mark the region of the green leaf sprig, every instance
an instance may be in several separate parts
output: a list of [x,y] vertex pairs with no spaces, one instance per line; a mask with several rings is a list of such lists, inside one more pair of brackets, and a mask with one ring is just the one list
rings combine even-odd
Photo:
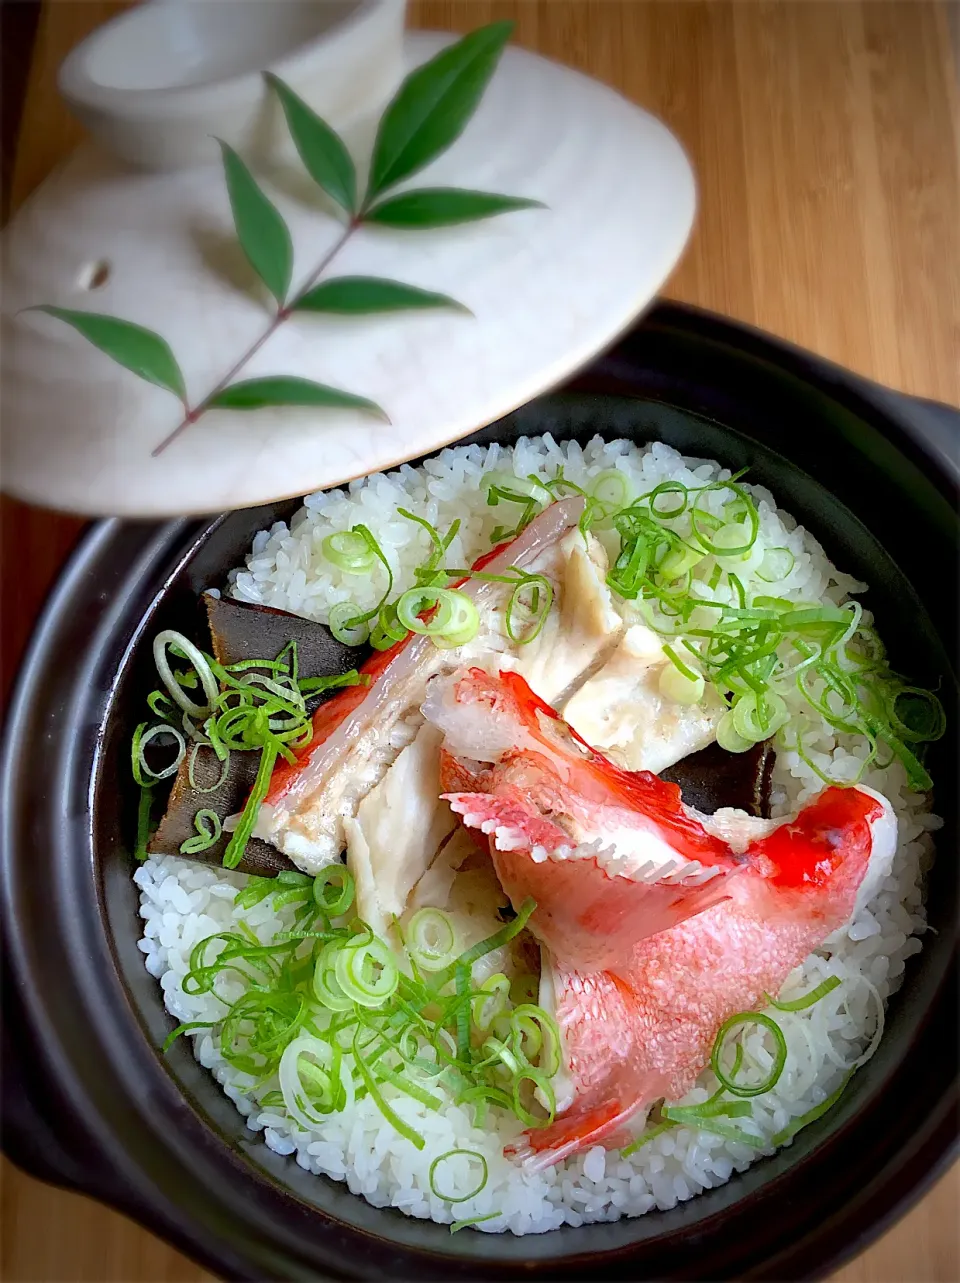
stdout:
[[351,237],[363,226],[410,230],[452,226],[542,204],[526,198],[462,189],[426,187],[388,195],[399,182],[421,171],[459,138],[482,99],[514,26],[511,22],[496,22],[468,34],[408,75],[380,119],[365,195],[360,199],[355,164],[340,136],[286,85],[270,72],[264,78],[278,100],[297,151],[307,172],[343,215],[341,236],[292,297],[293,240],[282,216],[263,191],[240,154],[220,141],[226,183],[237,239],[252,268],[275,302],[266,330],[197,404],[189,404],[183,374],[169,345],[158,333],[119,318],[46,305],[35,308],[72,326],[94,346],[135,375],[175,395],[183,406],[183,419],[151,453],[157,457],[208,410],[253,410],[284,405],[351,409],[387,420],[382,407],[356,393],[287,375],[237,380],[252,357],[292,314],[316,313],[356,316],[444,308],[470,314],[468,309],[449,296],[390,279],[350,276],[319,280]]

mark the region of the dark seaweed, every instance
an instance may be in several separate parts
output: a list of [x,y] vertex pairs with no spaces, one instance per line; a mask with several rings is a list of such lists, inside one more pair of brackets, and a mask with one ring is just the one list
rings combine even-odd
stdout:
[[661,778],[679,785],[684,803],[708,815],[724,807],[735,807],[755,816],[769,818],[772,774],[776,756],[770,740],[757,743],[744,753],[729,753],[715,742],[706,748],[690,755],[659,773]]
[[[293,639],[297,643],[299,679],[339,675],[359,666],[367,655],[366,648],[349,647],[336,640],[324,625],[275,609],[204,594],[214,657],[223,665],[256,659],[275,659]],[[188,759],[184,759],[176,775],[164,815],[148,846],[151,853],[178,854],[183,841],[195,835],[194,817],[200,809],[212,810],[223,820],[242,811],[258,770],[259,752],[231,752],[226,775],[215,789],[223,768],[212,749],[200,745],[193,764],[194,786],[189,783]],[[272,845],[252,837],[237,868],[242,872],[268,876],[297,867]],[[190,857],[203,862],[220,864],[231,834],[225,832],[216,843]],[[307,699],[307,710],[312,712],[325,698],[324,694]]]

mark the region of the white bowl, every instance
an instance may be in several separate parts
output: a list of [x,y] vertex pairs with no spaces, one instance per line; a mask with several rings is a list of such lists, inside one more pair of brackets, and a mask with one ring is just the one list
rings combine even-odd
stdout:
[[407,0],[149,0],[103,26],[73,50],[61,67],[58,87],[73,113],[108,150],[121,159],[147,169],[170,170],[208,163],[219,158],[216,137],[248,152],[282,153],[289,145],[279,108],[265,87],[262,72],[269,69],[286,82],[338,131],[384,105],[403,75],[403,28]]

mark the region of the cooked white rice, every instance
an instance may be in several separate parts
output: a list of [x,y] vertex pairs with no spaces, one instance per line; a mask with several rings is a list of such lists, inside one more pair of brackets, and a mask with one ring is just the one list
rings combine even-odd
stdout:
[[[666,1209],[726,1180],[762,1155],[752,1147],[682,1125],[661,1134],[627,1159],[598,1147],[544,1172],[530,1173],[502,1156],[503,1144],[522,1130],[516,1119],[499,1114],[498,1129],[473,1127],[471,1111],[452,1102],[436,1113],[385,1085],[383,1094],[427,1142],[419,1152],[388,1125],[369,1096],[307,1132],[276,1109],[262,1110],[250,1094],[253,1082],[222,1059],[215,1036],[203,1031],[193,1036],[195,1054],[270,1148],[313,1172],[341,1180],[371,1203],[442,1222],[499,1213],[476,1228],[489,1231],[535,1232]],[[323,537],[363,521],[378,539],[392,566],[397,592],[411,586],[414,569],[429,552],[427,532],[395,514],[404,506],[445,531],[456,517],[462,522],[447,564],[467,564],[486,549],[504,510],[487,507],[478,482],[490,470],[552,478],[561,465],[567,478],[586,488],[597,472],[614,467],[626,474],[636,495],[669,478],[693,487],[731,474],[716,464],[685,458],[663,443],[645,447],[596,437],[585,447],[544,437],[520,440],[514,448],[469,446],[445,450],[419,468],[408,466],[309,497],[292,521],[257,534],[244,568],[230,576],[233,596],[325,621],[332,604],[348,598],[364,608],[380,599],[386,581],[339,572],[320,555]],[[921,883],[932,854],[931,832],[940,825],[923,796],[909,791],[899,762],[866,770],[862,782],[886,795],[898,814],[900,843],[892,866],[853,921],[791,975],[783,995],[796,997],[834,974],[842,984],[805,1012],[776,1013],[789,1045],[786,1067],[774,1090],[755,1100],[752,1127],[768,1138],[827,1098],[882,1030],[882,1005],[901,984],[906,959],[918,952],[925,923]],[[181,986],[193,945],[208,935],[234,928],[241,918],[264,942],[291,924],[293,909],[275,913],[265,901],[243,912],[232,903],[245,877],[173,857],[152,857],[135,872],[145,929],[140,944],[148,971],[159,979],[168,1011],[179,1021],[217,1021],[226,1009],[213,995],[187,996]],[[839,604],[865,587],[836,571],[815,539],[758,487],[749,487],[759,507],[761,539],[765,547],[788,547],[796,559],[789,576],[775,587],[779,596]],[[856,778],[866,749],[853,738],[838,734],[798,695],[792,714],[808,758],[834,777]],[[428,1175],[432,1160],[457,1146],[484,1154],[490,1176],[480,1195],[452,1206],[431,1194]],[[780,752],[776,763],[775,806],[782,814],[821,790],[823,782],[796,753]],[[465,1159],[447,1162],[442,1181],[464,1191],[476,1184],[476,1169]],[[703,1102],[716,1084],[709,1070],[683,1103]],[[747,594],[771,591],[753,570],[744,576]],[[758,1030],[753,1051],[759,1063],[771,1064]]]

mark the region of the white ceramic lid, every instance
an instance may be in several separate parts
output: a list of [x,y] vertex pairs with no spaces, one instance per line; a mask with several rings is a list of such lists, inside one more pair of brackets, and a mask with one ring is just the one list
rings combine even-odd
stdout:
[[[454,228],[426,231],[361,228],[325,274],[386,276],[455,297],[473,313],[437,311],[361,317],[294,315],[265,342],[243,371],[243,378],[293,374],[368,397],[385,408],[388,424],[348,410],[289,408],[208,412],[156,457],[152,453],[184,416],[174,396],[120,367],[57,318],[25,309],[40,303],[116,315],[156,331],[168,341],[183,372],[190,402],[197,403],[262,335],[271,321],[266,299],[236,242],[222,171],[217,165],[165,173],[132,171],[91,144],[80,149],[24,206],[6,233],[3,303],[1,485],[21,498],[81,513],[156,517],[242,507],[327,487],[431,451],[485,425],[560,382],[613,340],[644,309],[674,267],[689,235],[695,210],[694,176],[682,149],[664,125],[595,80],[519,49],[508,48],[475,116],[451,149],[404,186],[468,187],[536,199],[545,205]],[[293,287],[311,275],[342,230],[294,161],[256,174],[291,229],[294,248]],[[451,37],[413,32],[404,38],[408,65],[420,64]]]

